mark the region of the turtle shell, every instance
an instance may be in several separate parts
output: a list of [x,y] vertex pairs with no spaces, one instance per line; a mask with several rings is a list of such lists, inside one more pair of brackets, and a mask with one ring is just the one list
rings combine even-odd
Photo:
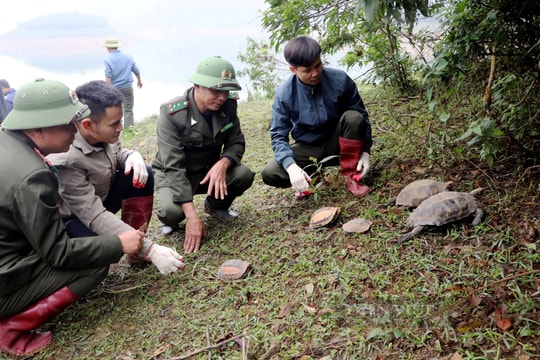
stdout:
[[421,180],[417,180],[410,183],[401,190],[396,199],[395,205],[409,207],[416,207],[423,201],[431,196],[441,192],[446,191],[451,182],[442,182],[429,179],[423,179]]
[[342,229],[347,233],[362,233],[367,232],[370,228],[372,224],[372,222],[368,220],[361,218],[355,218],[342,225]]
[[410,214],[406,225],[410,227],[421,225],[426,225],[439,226],[465,218],[477,211],[477,204],[474,196],[469,193],[463,192],[443,191],[425,200]]
[[251,271],[252,267],[251,263],[238,259],[226,260],[219,268],[218,271],[218,277],[223,280],[232,281],[241,279],[247,275]]
[[341,209],[340,207],[324,207],[317,210],[312,214],[310,219],[309,226],[311,229],[315,229],[321,227],[329,225],[335,221],[338,217],[340,215]]

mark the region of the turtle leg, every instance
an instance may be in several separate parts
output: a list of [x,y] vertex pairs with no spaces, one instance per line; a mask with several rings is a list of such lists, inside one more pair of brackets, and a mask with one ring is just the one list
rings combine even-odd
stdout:
[[482,209],[478,208],[477,208],[474,214],[475,214],[474,218],[472,222],[472,225],[476,226],[477,225],[480,223],[484,213]]
[[414,237],[416,235],[420,233],[424,228],[424,226],[423,225],[420,225],[416,226],[409,232],[399,236],[398,239],[398,243],[402,243],[407,241]]

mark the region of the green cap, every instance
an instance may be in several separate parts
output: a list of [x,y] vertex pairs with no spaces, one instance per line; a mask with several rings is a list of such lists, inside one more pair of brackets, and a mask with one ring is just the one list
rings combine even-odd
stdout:
[[16,93],[12,110],[3,121],[2,127],[9,130],[19,130],[43,128],[64,125],[68,124],[73,121],[79,121],[89,116],[91,112],[88,107],[79,101],[75,92],[62,83],[54,80],[46,80],[41,78],[21,86]]
[[120,46],[120,44],[117,38],[113,37],[106,38],[103,46],[109,48],[119,48]]
[[196,71],[187,79],[191,82],[198,85],[212,89],[219,90],[226,90],[230,91],[235,90],[241,90],[241,87],[236,79],[234,68],[230,62],[218,56],[209,57],[201,61],[197,67]]

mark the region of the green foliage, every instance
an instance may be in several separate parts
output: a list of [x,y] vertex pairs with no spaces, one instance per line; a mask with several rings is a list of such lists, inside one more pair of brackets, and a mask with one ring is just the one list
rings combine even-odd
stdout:
[[272,98],[276,87],[282,82],[284,76],[289,73],[288,67],[287,63],[278,59],[276,55],[272,50],[267,42],[263,41],[258,42],[251,38],[248,38],[246,51],[241,53],[237,56],[238,60],[246,64],[247,68],[238,71],[238,76],[248,76],[253,87],[254,93],[249,92],[248,97],[249,100],[260,100]]
[[[402,24],[408,24],[411,30],[418,10],[426,14],[430,11],[426,0],[384,1],[368,1],[364,3],[356,0],[348,0],[334,1],[330,0],[296,1],[268,0],[269,8],[264,12],[262,24],[270,33],[270,43],[278,50],[280,46],[292,38],[301,34],[313,34],[319,41],[324,53],[331,54],[345,50],[347,51],[342,63],[349,68],[356,65],[372,66],[372,70],[365,80],[386,83],[399,89],[403,92],[409,92],[414,89],[411,57],[403,49],[403,41]],[[364,7],[369,12],[369,16],[364,17]]]
[[537,130],[540,126],[539,112],[537,108],[537,100],[540,93],[539,72],[540,49],[538,40],[540,36],[540,4],[536,1],[528,0],[517,3],[507,0],[489,0],[485,1],[471,0],[453,1],[449,2],[442,16],[447,34],[436,46],[435,61],[425,74],[425,79],[436,80],[429,85],[441,89],[445,88],[454,93],[471,92],[483,95],[483,108],[473,115],[476,120],[468,122],[469,128],[460,139],[468,138],[470,146],[480,145],[480,155],[491,165],[501,151],[514,144],[529,157],[536,158],[540,148],[540,134]]
[[487,161],[488,165],[492,166],[497,154],[501,148],[500,140],[504,133],[495,127],[495,122],[490,117],[485,117],[481,119],[473,121],[469,124],[467,131],[459,138],[457,140],[462,140],[470,138],[467,144],[470,146],[480,143],[482,147],[480,154],[481,158]]

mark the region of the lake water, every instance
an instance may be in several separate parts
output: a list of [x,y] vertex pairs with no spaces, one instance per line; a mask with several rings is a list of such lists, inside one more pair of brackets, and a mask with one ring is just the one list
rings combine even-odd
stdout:
[[[136,121],[159,112],[160,104],[175,96],[181,95],[191,84],[186,80],[194,71],[199,61],[208,56],[220,55],[232,63],[237,71],[245,66],[236,60],[238,53],[245,50],[247,43],[245,39],[226,43],[221,41],[213,44],[209,39],[207,47],[199,41],[197,45],[179,42],[172,46],[164,42],[140,43],[133,42],[120,49],[126,53],[132,56],[140,69],[143,85],[141,89],[134,87],[135,101],[134,112]],[[103,60],[107,53],[100,43],[101,39],[97,39],[90,45],[95,46],[96,51],[80,51],[75,48],[68,52],[64,50],[51,52],[49,48],[42,51],[31,49],[23,55],[17,54],[11,57],[4,55],[7,51],[0,49],[0,77],[8,80],[11,86],[17,89],[23,84],[38,78],[44,78],[58,80],[73,88],[87,81],[99,79],[104,79]],[[241,99],[247,99],[247,79],[238,78],[244,89],[240,93]]]

